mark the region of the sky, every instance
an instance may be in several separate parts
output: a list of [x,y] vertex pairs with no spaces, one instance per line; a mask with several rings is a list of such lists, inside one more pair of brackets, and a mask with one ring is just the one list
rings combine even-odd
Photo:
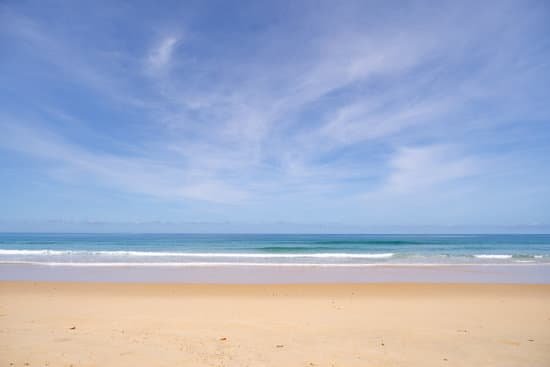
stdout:
[[297,231],[405,228],[550,228],[550,3],[546,1],[157,1],[4,1],[0,1],[0,230],[138,230],[180,230]]

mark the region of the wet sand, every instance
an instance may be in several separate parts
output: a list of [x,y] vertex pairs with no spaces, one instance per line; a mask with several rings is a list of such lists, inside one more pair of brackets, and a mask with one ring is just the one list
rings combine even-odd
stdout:
[[458,284],[391,284],[192,285],[186,284],[0,282],[0,366],[129,366],[143,365],[166,366],[415,366],[550,366],[550,285]]
[[94,263],[88,264],[55,264],[1,263],[0,268],[0,281],[50,281],[117,282],[157,283],[242,284],[337,283],[379,283],[383,282],[442,283],[515,283],[550,284],[550,264],[488,264],[484,265],[472,264],[467,265],[407,264],[396,265],[384,264],[331,266],[315,265],[250,265],[237,264],[229,265],[204,264],[182,265],[177,263],[161,265],[149,263],[139,265],[121,264],[119,266]]

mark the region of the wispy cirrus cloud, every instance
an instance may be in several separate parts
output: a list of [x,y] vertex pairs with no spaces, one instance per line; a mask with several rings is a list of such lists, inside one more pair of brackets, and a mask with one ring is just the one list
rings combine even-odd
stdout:
[[[13,95],[25,94],[27,109],[43,110],[43,97],[27,87],[38,82],[48,97],[47,110],[61,112],[63,123],[50,113],[35,112],[29,120],[18,114],[16,102],[4,126],[26,126],[28,133],[14,132],[22,150],[4,139],[1,146],[62,166],[84,181],[170,200],[238,203],[261,202],[276,206],[274,196],[289,197],[295,193],[316,192],[316,201],[345,196],[407,195],[419,189],[445,190],[446,184],[476,174],[479,161],[501,147],[481,136],[490,136],[504,144],[522,144],[512,135],[505,137],[500,127],[528,116],[545,119],[549,112],[544,106],[544,81],[548,79],[548,66],[541,57],[548,54],[548,46],[538,35],[546,27],[540,10],[512,1],[498,8],[486,3],[472,13],[472,4],[447,3],[429,7],[413,2],[406,13],[396,13],[378,5],[352,1],[337,11],[324,5],[302,17],[278,6],[256,13],[254,26],[230,12],[222,19],[212,20],[212,9],[175,10],[158,17],[140,17],[140,22],[124,19],[126,31],[99,28],[103,42],[82,42],[94,36],[71,23],[52,28],[46,17],[37,17],[17,7],[4,7],[3,19],[4,41],[18,56],[1,79]],[[104,15],[93,15],[81,22],[100,22]],[[29,64],[19,68],[16,61],[26,59]],[[26,77],[28,69],[43,76]],[[61,71],[59,79],[43,77]],[[516,22],[515,13],[522,13],[522,20]],[[148,32],[167,28],[173,32]],[[87,128],[79,130],[72,120]],[[467,17],[470,26],[461,27]]]
[[392,157],[390,161],[390,174],[378,193],[382,192],[390,194],[413,194],[422,190],[429,189],[437,185],[442,185],[471,176],[477,173],[479,169],[479,163],[476,159],[466,155],[459,151],[455,147],[447,145],[429,145],[431,146],[413,147],[404,147],[399,149]]
[[181,41],[181,37],[173,35],[169,35],[162,38],[152,49],[149,53],[147,59],[147,64],[150,70],[157,72],[164,70],[169,66],[172,60],[173,54],[176,48]]
[[13,124],[13,119],[2,117],[0,123],[3,133],[0,139],[0,146],[11,149],[47,162],[47,171],[53,176],[71,181],[78,181],[81,176],[87,180],[91,179],[101,186],[110,187],[116,187],[123,190],[165,199],[182,199],[203,200],[225,204],[234,203],[245,200],[247,196],[246,192],[227,182],[223,182],[203,172],[192,172],[165,161],[148,158],[145,152],[143,156],[127,155],[117,155],[92,151],[70,143],[53,133],[32,127],[27,126],[23,123]]

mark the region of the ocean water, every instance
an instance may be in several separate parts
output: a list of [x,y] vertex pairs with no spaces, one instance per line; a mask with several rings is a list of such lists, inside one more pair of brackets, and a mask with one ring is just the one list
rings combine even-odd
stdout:
[[84,266],[123,266],[127,265],[154,266],[238,265],[259,266],[271,265],[286,266],[363,266],[385,264],[550,264],[550,235],[488,234],[454,235],[354,235],[300,234],[44,234],[0,233],[0,264],[36,264]]

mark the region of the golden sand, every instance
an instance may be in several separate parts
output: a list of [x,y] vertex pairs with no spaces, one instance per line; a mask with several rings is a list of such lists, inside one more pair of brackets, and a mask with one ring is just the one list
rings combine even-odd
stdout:
[[0,365],[5,366],[351,366],[550,366],[550,285],[357,284],[311,285],[182,285],[0,282]]

